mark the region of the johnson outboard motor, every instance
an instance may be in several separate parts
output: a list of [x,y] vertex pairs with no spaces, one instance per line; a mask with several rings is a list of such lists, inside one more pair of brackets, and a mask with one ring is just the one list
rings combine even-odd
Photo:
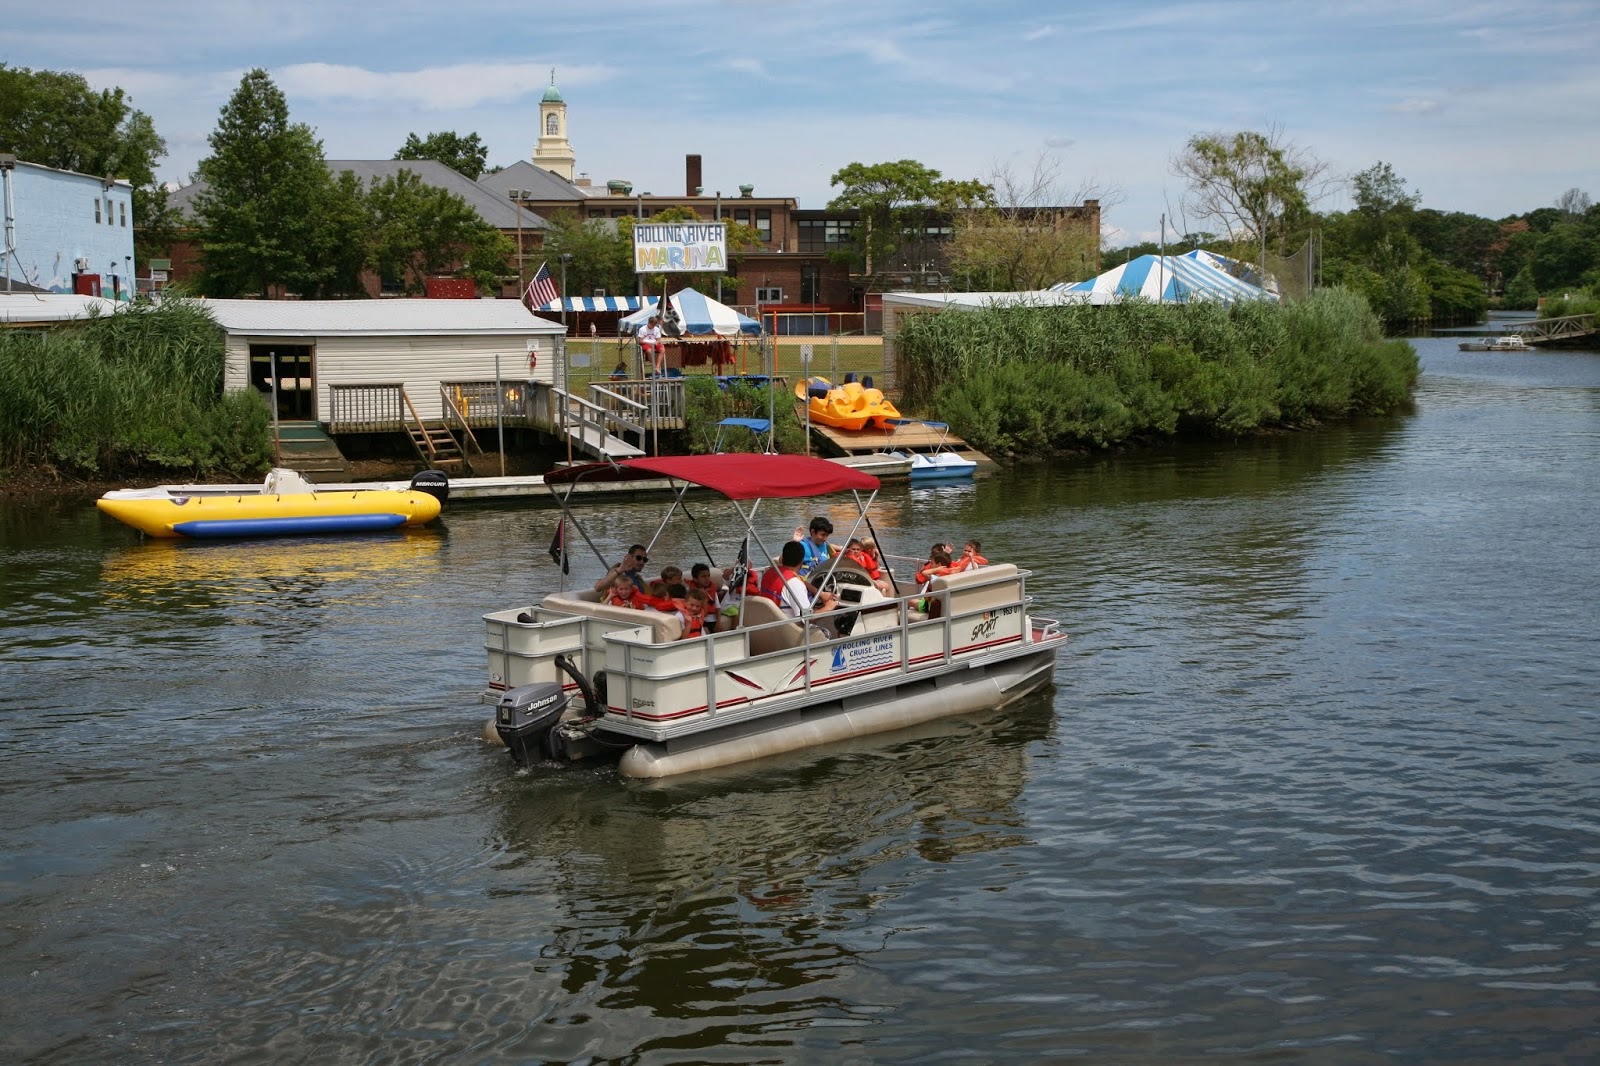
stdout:
[[437,498],[442,506],[449,497],[449,480],[447,475],[444,471],[436,469],[430,469],[419,472],[412,478],[409,486],[412,491],[421,491]]
[[546,752],[546,737],[560,719],[567,703],[561,684],[545,682],[518,686],[503,693],[497,704],[495,716],[496,731],[518,763],[525,766]]

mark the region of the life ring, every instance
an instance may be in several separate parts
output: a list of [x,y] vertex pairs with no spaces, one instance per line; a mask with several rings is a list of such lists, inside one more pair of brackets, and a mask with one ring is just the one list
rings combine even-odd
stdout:
[[537,353],[530,351],[529,356],[529,368],[531,372],[537,369]]

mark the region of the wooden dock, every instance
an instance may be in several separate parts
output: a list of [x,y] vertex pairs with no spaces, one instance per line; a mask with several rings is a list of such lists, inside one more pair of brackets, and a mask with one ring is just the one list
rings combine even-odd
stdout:
[[[974,448],[961,438],[933,424],[909,420],[888,430],[872,428],[853,431],[812,423],[811,430],[814,439],[826,452],[847,457],[864,457],[898,450],[908,454],[948,451],[979,464],[980,470],[993,469],[996,465],[991,458]],[[804,408],[796,404],[797,416],[804,422]]]

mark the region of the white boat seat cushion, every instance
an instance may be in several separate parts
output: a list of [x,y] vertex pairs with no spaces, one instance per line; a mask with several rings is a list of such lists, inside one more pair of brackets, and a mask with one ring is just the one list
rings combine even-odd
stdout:
[[591,589],[582,591],[547,594],[541,605],[548,610],[584,615],[652,628],[652,643],[666,643],[680,639],[683,627],[675,614],[646,609],[620,607],[607,603],[593,602],[589,597],[594,595]]
[[[787,624],[760,630],[749,635],[750,654],[757,655],[796,647],[803,643],[804,635],[801,623],[791,619]],[[784,621],[787,617],[778,606],[765,596],[747,595],[743,600],[739,623],[740,627],[749,627]]]

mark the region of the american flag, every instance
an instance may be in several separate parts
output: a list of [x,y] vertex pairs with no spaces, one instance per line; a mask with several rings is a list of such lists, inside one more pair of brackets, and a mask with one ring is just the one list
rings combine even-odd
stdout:
[[559,300],[560,296],[553,281],[546,261],[542,263],[530,282],[525,294],[532,308],[536,309],[541,306]]

